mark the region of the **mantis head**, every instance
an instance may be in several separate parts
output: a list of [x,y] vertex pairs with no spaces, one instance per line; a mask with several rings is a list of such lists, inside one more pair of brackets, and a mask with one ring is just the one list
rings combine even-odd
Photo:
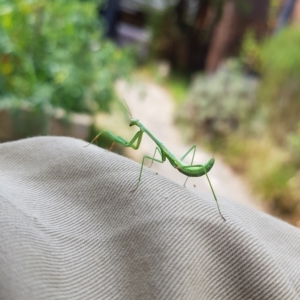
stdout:
[[131,121],[129,125],[130,126],[137,125],[137,124],[139,121],[139,119],[131,119]]

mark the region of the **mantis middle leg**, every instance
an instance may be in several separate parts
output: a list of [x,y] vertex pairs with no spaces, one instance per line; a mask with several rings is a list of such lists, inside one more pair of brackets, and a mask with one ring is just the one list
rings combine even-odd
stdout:
[[[139,177],[137,185],[135,189],[130,192],[134,192],[138,187],[141,180],[142,173],[145,159],[150,159],[152,161],[151,164],[152,166],[153,161],[160,162],[158,163],[163,163],[166,159],[166,157],[161,150],[157,147],[156,149],[153,157],[148,156],[144,156],[142,161]],[[157,148],[161,156],[161,160],[154,158]]]
[[[222,215],[218,201],[215,193],[210,180],[208,175],[206,171],[206,169],[204,165],[195,165],[198,167],[202,167],[204,169],[205,175],[207,179],[209,184],[215,200],[217,205],[218,211],[221,217],[222,217],[224,221],[226,221],[225,217]],[[192,166],[194,165],[192,165],[188,166],[182,167],[182,169],[191,167]]]
[[153,158],[151,163],[149,167],[150,168],[151,168],[154,160],[153,160],[155,157],[157,150],[159,152],[162,157],[161,151],[159,147],[156,147],[154,153],[153,157],[151,158]]

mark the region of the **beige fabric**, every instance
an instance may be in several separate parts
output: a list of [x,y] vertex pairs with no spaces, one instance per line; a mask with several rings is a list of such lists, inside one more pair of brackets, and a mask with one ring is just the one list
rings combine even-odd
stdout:
[[300,230],[269,216],[225,199],[220,199],[221,209],[228,222],[222,222],[211,194],[199,194],[174,183],[145,168],[140,186],[134,193],[130,192],[136,185],[140,164],[92,145],[84,149],[85,142],[71,138],[51,137],[39,137],[0,145],[0,300],[34,299],[198,299],[300,299]]

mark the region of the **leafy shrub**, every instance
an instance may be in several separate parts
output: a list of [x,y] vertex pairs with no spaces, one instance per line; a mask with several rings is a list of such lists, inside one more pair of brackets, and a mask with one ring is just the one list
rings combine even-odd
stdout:
[[261,69],[261,44],[257,39],[254,32],[250,30],[249,30],[245,33],[241,47],[240,56],[243,63],[249,70],[255,73],[260,73]]
[[216,73],[212,75],[198,75],[194,80],[191,86],[187,101],[184,105],[179,108],[177,116],[179,122],[189,127],[192,132],[193,137],[205,135],[208,139],[212,140],[218,137],[224,137],[238,129],[241,125],[249,116],[254,107],[256,99],[255,94],[257,86],[257,82],[254,78],[245,76],[242,71],[240,64],[237,61],[231,60],[218,69]]
[[[288,135],[287,142],[288,140],[287,147],[288,149],[295,165],[297,167],[300,169],[300,121],[298,124],[297,130],[294,132]],[[299,183],[300,185],[300,180]]]
[[267,38],[262,42],[258,42],[252,32],[248,32],[245,36],[241,52],[241,56],[245,64],[251,69],[260,74],[262,79],[258,93],[258,104],[257,111],[264,111],[266,115],[266,128],[275,140],[282,145],[287,142],[286,137],[297,129],[299,117],[300,104],[299,100],[300,94],[300,54],[297,50],[300,46],[300,31],[298,27],[287,27],[278,34]]
[[261,65],[262,83],[259,92],[259,97],[260,107],[268,112],[269,129],[269,133],[275,138],[277,142],[283,145],[287,142],[286,137],[297,130],[299,120],[300,102],[300,53],[298,50],[300,47],[300,29],[291,27],[283,30],[277,35],[268,39],[262,44],[261,51]]
[[126,75],[131,68],[133,61],[127,50],[122,52],[112,44],[101,39],[101,27],[97,15],[96,4],[92,1],[72,1],[67,3],[61,0],[48,1],[40,0],[2,0],[0,4],[0,106],[19,106],[44,107],[48,106],[61,107],[69,111],[86,112],[97,109],[108,110],[109,104],[114,96],[114,82],[116,78]]
[[[266,137],[259,140],[257,139],[251,139],[246,143],[248,146],[248,153],[249,160],[246,172],[257,192],[259,192],[270,205],[273,211],[283,214],[291,214],[298,204],[297,198],[292,197],[292,190],[290,186],[290,182],[295,174],[295,167],[292,162],[288,152],[284,151],[284,149],[275,146],[273,141]],[[253,154],[249,153],[250,150]]]

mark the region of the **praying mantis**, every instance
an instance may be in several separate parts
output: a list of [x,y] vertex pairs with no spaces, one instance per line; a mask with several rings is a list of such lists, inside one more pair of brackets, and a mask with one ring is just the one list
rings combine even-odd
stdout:
[[[164,163],[168,159],[171,165],[180,172],[187,176],[184,185],[184,187],[189,177],[199,177],[205,175],[207,179],[213,194],[215,200],[217,205],[218,211],[223,220],[226,221],[224,217],[221,212],[219,204],[213,188],[207,173],[210,171],[213,166],[215,161],[213,156],[207,163],[203,165],[199,164],[197,165],[193,165],[194,158],[196,149],[196,145],[193,146],[179,159],[157,138],[138,120],[140,119],[133,118],[128,107],[126,102],[124,101],[130,114],[131,118],[129,126],[136,126],[140,129],[133,137],[130,141],[127,141],[121,137],[114,134],[107,130],[103,130],[97,134],[95,138],[90,142],[92,143],[99,138],[100,134],[105,134],[114,142],[110,148],[111,151],[115,143],[118,143],[125,147],[130,147],[136,150],[138,149],[141,143],[143,134],[147,134],[154,142],[157,146],[156,145],[155,151],[153,157],[145,155],[143,158],[137,185],[135,189],[130,192],[134,192],[138,187],[141,180],[142,173],[145,159],[151,159],[150,169],[154,161],[160,163]],[[183,160],[192,150],[193,153],[191,165],[188,165],[183,162]],[[161,155],[161,160],[154,158],[157,152]]]

